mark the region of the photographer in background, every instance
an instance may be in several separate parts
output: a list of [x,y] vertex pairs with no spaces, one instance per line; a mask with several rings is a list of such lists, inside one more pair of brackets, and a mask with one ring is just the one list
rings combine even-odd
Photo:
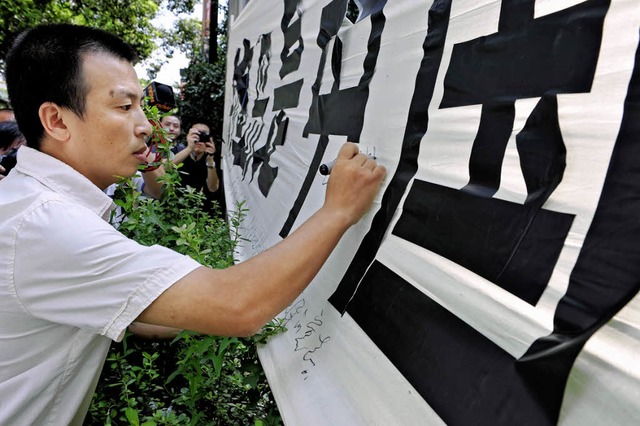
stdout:
[[186,135],[187,147],[178,153],[172,161],[176,164],[182,163],[180,170],[181,181],[183,186],[189,186],[197,190],[203,192],[209,201],[206,205],[208,209],[210,206],[211,195],[220,189],[220,181],[217,172],[217,166],[214,160],[214,156],[216,149],[207,124],[200,122],[195,122],[190,128]]

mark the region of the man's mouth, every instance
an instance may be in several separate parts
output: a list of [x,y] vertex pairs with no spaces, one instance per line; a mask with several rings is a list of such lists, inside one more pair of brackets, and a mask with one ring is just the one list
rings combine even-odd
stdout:
[[148,148],[146,147],[137,151],[133,154],[136,159],[138,159],[141,164],[146,164],[147,162]]

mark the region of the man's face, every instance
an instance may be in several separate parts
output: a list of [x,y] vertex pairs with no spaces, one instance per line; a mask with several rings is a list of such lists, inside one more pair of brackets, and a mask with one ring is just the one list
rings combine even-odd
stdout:
[[[210,134],[210,130],[208,126],[204,124],[199,123],[197,124],[192,125],[191,129],[195,129],[200,133],[205,133]],[[198,154],[205,152],[206,146],[206,144],[202,142],[198,142],[195,144],[194,151],[197,155]]]
[[65,110],[65,123],[69,130],[69,144],[65,149],[65,161],[102,189],[124,177],[132,176],[136,172],[139,165],[146,162],[146,148],[145,137],[151,133],[151,127],[141,107],[142,90],[133,67],[129,62],[104,53],[90,53],[84,55],[83,70],[83,78],[87,89],[84,116],[79,118],[73,111]]
[[15,121],[15,117],[13,111],[9,110],[0,110],[0,122],[7,121]]
[[181,123],[179,119],[175,116],[166,116],[161,118],[161,124],[164,129],[167,133],[169,138],[174,141],[179,137],[181,130]]

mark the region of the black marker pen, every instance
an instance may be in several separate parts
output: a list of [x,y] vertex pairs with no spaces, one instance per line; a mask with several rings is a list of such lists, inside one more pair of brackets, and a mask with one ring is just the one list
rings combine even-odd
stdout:
[[[335,165],[336,159],[334,159],[334,160],[328,163],[321,164],[319,168],[319,173],[322,175],[326,176],[330,174],[333,167]],[[372,159],[376,159],[375,155],[370,154],[366,154],[368,158]]]

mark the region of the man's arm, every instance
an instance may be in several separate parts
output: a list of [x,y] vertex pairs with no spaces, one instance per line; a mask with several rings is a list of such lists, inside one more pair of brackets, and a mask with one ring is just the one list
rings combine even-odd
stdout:
[[176,165],[181,164],[193,151],[193,145],[188,144],[186,147],[177,153],[175,155],[171,161]]
[[217,174],[217,169],[215,163],[212,165],[207,164],[207,176],[206,181],[207,189],[211,192],[216,192],[219,188],[219,178]]
[[219,188],[219,178],[217,172],[217,168],[214,159],[213,155],[215,154],[215,144],[211,141],[206,144],[207,146],[205,153],[205,162],[207,169],[207,174],[206,181],[207,189],[211,192],[216,192]]
[[195,144],[199,137],[199,133],[195,129],[191,129],[187,135],[186,140],[187,144],[185,148],[178,152],[171,161],[176,165],[183,163],[186,158],[194,151]]
[[348,228],[359,220],[370,207],[385,174],[385,169],[359,152],[356,144],[346,144],[341,150],[328,183],[324,205],[292,234],[279,243],[251,259],[223,270],[215,270],[203,267],[198,268],[174,284],[157,299],[139,316],[138,321],[218,335],[239,336],[252,335],[293,301],[302,292],[315,276]]
[[141,173],[144,180],[143,192],[147,195],[154,198],[159,199],[162,194],[163,190],[163,183],[159,182],[158,179],[165,174],[165,170],[163,166],[157,167],[157,169]]

